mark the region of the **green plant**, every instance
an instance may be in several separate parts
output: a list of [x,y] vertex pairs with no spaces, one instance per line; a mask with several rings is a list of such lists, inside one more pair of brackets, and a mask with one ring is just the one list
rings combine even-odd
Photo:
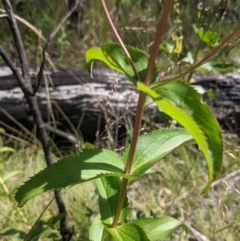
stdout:
[[64,25],[61,29],[61,31],[60,35],[57,40],[60,46],[60,55],[58,60],[59,60],[60,63],[63,59],[64,58],[64,54],[66,47],[70,45],[70,42],[68,40],[69,36],[69,32],[65,26]]
[[[217,177],[221,169],[223,151],[221,133],[217,123],[207,106],[203,103],[199,94],[191,87],[181,79],[211,58],[223,48],[240,30],[240,25],[204,58],[176,77],[157,82],[157,73],[155,65],[155,61],[173,1],[168,0],[165,4],[159,23],[154,43],[151,50],[150,57],[143,52],[123,44],[113,24],[112,28],[120,44],[103,44],[101,48],[95,47],[87,51],[86,56],[87,67],[91,73],[94,61],[99,60],[105,63],[112,69],[126,75],[140,92],[131,144],[127,148],[121,156],[112,151],[98,148],[86,143],[84,148],[80,151],[79,156],[73,156],[63,159],[37,174],[17,190],[15,198],[19,206],[23,205],[31,198],[48,190],[60,188],[95,179],[99,194],[99,207],[100,213],[94,220],[90,229],[89,239],[94,241],[103,240],[166,240],[176,228],[181,227],[186,228],[179,221],[170,217],[161,217],[145,219],[140,219],[127,223],[128,211],[127,186],[139,178],[156,163],[166,155],[181,145],[193,142],[193,137],[205,156],[208,168],[208,181],[203,191],[207,191],[213,179]],[[139,137],[139,133],[145,101],[148,94],[161,110],[182,125],[185,129],[177,128],[161,129]],[[103,0],[102,2],[108,21],[112,24],[108,11]]]

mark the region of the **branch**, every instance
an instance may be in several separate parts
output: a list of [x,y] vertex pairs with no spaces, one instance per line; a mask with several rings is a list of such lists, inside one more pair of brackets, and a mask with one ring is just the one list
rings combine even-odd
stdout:
[[[22,75],[17,71],[12,61],[7,54],[0,45],[0,54],[9,66],[13,72],[23,92],[28,103],[32,113],[39,132],[40,138],[44,153],[47,165],[48,166],[53,165],[52,154],[49,139],[45,125],[42,119],[41,113],[36,98],[33,94],[33,90],[29,73],[29,66],[28,61],[21,36],[13,10],[11,5],[10,0],[3,0],[3,4],[7,13],[10,26],[13,34],[15,45],[17,49],[21,65]],[[60,220],[60,232],[62,236],[62,241],[70,241],[72,234],[68,228],[67,222],[67,218],[66,216]],[[55,190],[54,192],[59,211],[59,213],[66,213],[66,209],[62,199],[62,197],[59,191]]]
[[187,222],[184,223],[191,232],[195,238],[199,241],[209,241],[205,235],[204,235],[194,228]]
[[32,93],[31,89],[32,90],[31,84],[30,83],[30,87],[26,80],[25,82],[23,75],[20,74],[15,65],[8,55],[6,51],[3,48],[1,44],[0,47],[0,54],[3,59],[12,71],[18,82],[18,83],[22,90],[24,94],[30,94]]
[[38,81],[37,85],[34,89],[34,95],[37,92],[42,80],[43,72],[45,67],[45,63],[46,53],[48,50],[50,44],[52,40],[56,35],[60,29],[61,29],[63,25],[73,12],[78,6],[80,2],[80,0],[78,0],[71,8],[63,17],[60,21],[59,23],[52,32],[49,36],[47,41],[45,45],[43,46],[42,50],[42,54],[43,58],[42,61],[38,75]]
[[[6,12],[8,16],[9,23],[11,28],[14,39],[15,44],[17,49],[20,61],[22,72],[23,78],[30,79],[29,72],[29,66],[28,61],[24,47],[22,39],[17,23],[13,10],[11,4],[9,0],[3,0],[3,4],[5,8]],[[32,82],[29,82],[28,89],[28,91],[32,90],[31,83]]]

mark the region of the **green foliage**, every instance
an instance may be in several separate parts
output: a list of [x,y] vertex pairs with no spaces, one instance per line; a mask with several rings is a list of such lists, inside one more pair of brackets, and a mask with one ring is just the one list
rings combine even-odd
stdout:
[[[119,44],[104,44],[99,48],[95,47],[90,49],[86,52],[86,60],[87,68],[91,74],[92,73],[93,63],[97,60],[104,62],[110,69],[117,71],[122,74],[124,74],[135,84],[139,80],[135,74],[131,65],[123,50]],[[132,47],[126,47],[131,57],[138,74],[141,80],[143,80],[145,76],[148,63],[148,56],[144,52],[139,50]],[[157,74],[156,67],[152,72],[151,84],[156,80]]]
[[18,190],[15,196],[16,202],[17,200],[19,206],[23,206],[25,202],[29,200],[29,199],[46,191],[59,188],[63,188],[67,186],[72,185],[101,177],[102,176],[112,175],[119,176],[124,176],[123,173],[124,168],[122,160],[113,152],[107,150],[101,149],[94,149],[90,150],[83,150],[79,156],[75,157],[71,157],[65,158],[40,172],[34,176],[21,187]]
[[[149,169],[166,155],[181,145],[186,144],[192,140],[192,136],[188,134],[187,130],[177,128],[175,129],[162,129],[155,131],[151,132],[140,137],[138,141],[133,161],[132,170],[132,175],[137,179]],[[123,154],[123,159],[126,164],[129,151],[130,145]]]
[[[180,129],[164,129],[149,133],[138,139],[132,162],[130,175],[125,175],[125,169],[128,166],[131,144],[123,154],[123,158],[111,151],[100,149],[87,145],[85,149],[76,157],[70,157],[62,159],[55,164],[37,174],[19,188],[15,196],[19,206],[22,206],[27,200],[48,190],[60,188],[94,179],[96,179],[97,186],[99,193],[99,198],[100,216],[97,216],[91,228],[90,234],[90,238],[96,239],[95,232],[99,232],[102,236],[97,238],[97,240],[104,240],[108,232],[114,240],[122,240],[126,241],[135,240],[155,240],[159,239],[163,240],[167,239],[176,228],[180,226],[179,222],[171,218],[166,217],[157,219],[138,220],[134,223],[126,223],[115,226],[114,223],[119,224],[127,218],[128,203],[122,182],[128,182],[127,178],[132,178],[137,179],[163,157],[181,145],[190,142],[194,138],[203,152],[207,162],[209,174],[208,182],[204,190],[207,191],[213,179],[216,178],[220,171],[222,162],[222,144],[221,133],[217,123],[207,106],[203,103],[199,94],[185,82],[177,81],[152,89],[137,81],[138,80],[129,61],[125,56],[123,51],[119,45],[115,44],[106,44],[99,48],[94,48],[89,50],[86,55],[86,60],[89,71],[92,71],[93,61],[100,60],[107,64],[110,68],[124,74],[136,85],[139,90],[148,95],[153,99],[161,110],[184,126],[187,131]],[[148,57],[140,51],[132,48],[128,48],[139,76],[144,79],[148,63]],[[119,209],[119,203],[121,200],[120,213],[115,222],[115,216]],[[156,71],[152,74],[154,83],[156,76]]]
[[[127,197],[127,188],[130,181],[138,179],[164,157],[182,145],[191,143],[195,140],[205,157],[208,169],[208,181],[204,191],[208,190],[212,182],[220,173],[222,164],[223,154],[221,131],[213,115],[207,106],[203,102],[200,95],[187,83],[182,81],[170,81],[164,85],[159,84],[158,88],[146,86],[143,82],[149,66],[154,65],[151,75],[151,85],[155,82],[158,74],[154,63],[149,60],[149,56],[143,51],[133,47],[125,47],[132,59],[128,59],[120,44],[105,44],[100,47],[95,47],[88,50],[85,57],[88,71],[92,74],[93,65],[95,61],[100,61],[106,64],[109,68],[127,76],[140,92],[140,100],[138,106],[138,111],[135,116],[136,120],[142,120],[143,103],[146,97],[151,98],[161,110],[185,128],[172,128],[162,129],[149,133],[138,138],[140,127],[136,125],[131,144],[127,147],[122,156],[114,151],[96,148],[86,143],[85,149],[81,150],[78,156],[71,156],[60,160],[56,163],[33,176],[18,189],[15,195],[18,206],[22,206],[30,199],[49,190],[59,189],[95,179],[98,191],[99,213],[95,218],[90,228],[89,239],[93,241],[103,241],[107,239],[119,241],[142,241],[167,240],[178,227],[186,228],[181,222],[171,217],[157,217],[145,219],[131,220],[128,213],[129,205]],[[173,42],[166,42],[160,45],[160,49],[174,56],[175,60],[179,60],[191,55],[184,46],[183,36],[179,33],[172,38]],[[219,44],[220,39],[218,34],[210,30],[209,23],[207,31],[195,26],[194,30],[200,41],[213,48]],[[27,239],[32,240],[38,239],[44,232],[52,232],[50,223],[39,220]],[[61,46],[60,60],[62,61],[65,48],[69,47],[67,30],[63,28],[58,41]],[[2,232],[2,236],[26,237],[26,233],[16,229],[10,229]],[[196,63],[198,54],[203,48],[200,44],[193,59],[187,63]],[[3,178],[3,182],[18,173],[13,172]],[[0,152],[13,151],[7,148],[1,148]],[[156,39],[160,39],[164,36],[157,32]],[[57,216],[51,222],[56,222],[61,218]],[[152,55],[157,56],[158,50]],[[180,33],[181,28],[177,26]]]
[[109,234],[104,226],[102,221],[101,218],[100,214],[98,214],[93,221],[91,226],[90,228],[89,235],[89,239],[92,241],[105,241]]
[[108,229],[108,231],[112,236],[114,241],[150,241],[147,236],[144,230],[139,226],[133,223],[129,223],[118,226],[117,228],[112,228]]
[[207,191],[213,179],[217,177],[221,169],[223,151],[221,135],[221,131],[215,118],[205,103],[202,102],[201,97],[194,89],[187,84],[181,81],[177,81],[166,85],[155,90],[152,90],[139,82],[138,85],[138,89],[150,95],[156,103],[161,110],[170,116],[184,126],[194,138],[205,156],[207,162],[209,174],[209,179],[204,191]]
[[177,220],[170,217],[163,217],[165,216],[162,217],[154,218],[140,219],[136,221],[135,220],[135,224],[139,225],[145,232],[146,233],[148,238],[150,241],[165,240],[168,238],[175,229],[181,226],[183,228],[187,231],[186,227],[184,226],[178,221]]
[[219,43],[220,39],[218,35],[217,34],[212,32],[209,30],[203,31],[205,30],[200,29],[195,26],[194,25],[194,30],[197,35],[200,39],[202,41],[211,47],[216,47]]
[[26,233],[20,230],[12,229],[7,229],[9,230],[5,230],[1,231],[0,236],[5,237],[12,237],[19,238],[23,240],[24,240],[24,239],[26,235]]
[[[111,225],[113,222],[114,216],[116,212],[118,203],[119,195],[119,191],[121,187],[121,181],[119,177],[103,177],[97,179],[96,182],[99,194],[99,207],[100,211],[101,219],[104,224]],[[127,197],[125,197],[124,202],[124,203],[119,220],[119,222],[121,222],[127,217],[128,213],[128,204]]]

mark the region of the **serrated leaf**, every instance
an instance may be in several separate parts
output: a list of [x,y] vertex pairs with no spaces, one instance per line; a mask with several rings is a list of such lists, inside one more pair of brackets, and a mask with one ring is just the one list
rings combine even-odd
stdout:
[[[162,129],[148,133],[148,134],[144,135],[139,138],[134,156],[131,175],[132,174],[136,179],[144,173],[162,158],[173,150],[181,145],[193,140],[192,136],[184,129],[180,128],[171,128],[167,129]],[[126,162],[129,150],[129,146],[125,151],[123,155],[123,160]]]
[[147,236],[143,229],[140,226],[133,223],[128,223],[117,227],[116,229],[112,228],[109,228],[108,231],[112,236],[114,241],[150,241]]
[[216,178],[220,171],[222,162],[223,152],[221,132],[217,122],[206,104],[201,100],[201,96],[190,86],[186,82],[177,81],[160,87],[156,90],[153,90],[138,82],[138,89],[150,95],[161,110],[181,124],[194,138],[201,149],[206,159],[209,174],[207,184],[204,190],[204,193],[208,189],[213,179]]
[[[182,226],[184,229],[184,226],[177,220],[170,217],[162,216],[164,217],[152,218],[148,218],[136,220],[134,223],[140,226],[145,232],[147,236],[150,241],[165,240],[170,237],[170,236],[174,230]],[[186,227],[185,230],[187,231]]]
[[102,149],[95,149],[91,150],[83,150],[78,157],[71,157],[65,158],[61,160],[47,168],[43,170],[34,176],[29,179],[25,184],[18,189],[15,195],[15,198],[19,206],[23,206],[29,199],[46,191],[49,190],[61,188],[94,179],[98,178],[98,177],[111,175],[112,176],[123,176],[124,168],[124,164],[121,158],[115,153],[111,151]]
[[[139,80],[135,74],[130,63],[129,62],[124,52],[119,44],[109,43],[110,44],[105,44],[100,47],[102,48],[93,48],[89,49],[86,53],[86,61],[87,67],[90,73],[92,73],[92,69],[94,61],[98,60],[103,62],[108,65],[108,67],[122,74],[124,74],[135,84]],[[145,79],[145,76],[149,58],[147,54],[135,48],[126,46],[127,49],[131,57],[137,72],[141,80]],[[157,76],[157,72],[156,68],[154,68],[151,79],[151,84],[155,81]]]
[[94,219],[90,228],[89,237],[90,240],[93,241],[105,241],[109,234],[106,230],[101,220],[101,216],[98,214]]
[[[96,179],[96,182],[99,193],[99,206],[100,210],[101,218],[104,224],[109,224],[110,226],[113,222],[113,219],[116,213],[118,202],[119,194],[121,187],[120,177],[102,177],[102,178]],[[128,212],[127,208],[128,208],[127,196],[125,198],[122,210],[119,218],[119,222],[123,221],[127,216]]]

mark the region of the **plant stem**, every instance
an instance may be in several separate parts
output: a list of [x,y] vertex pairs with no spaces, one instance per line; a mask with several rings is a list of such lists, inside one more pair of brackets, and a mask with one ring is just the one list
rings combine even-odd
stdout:
[[[157,30],[156,36],[151,51],[145,78],[144,81],[145,85],[149,86],[152,72],[155,64],[155,60],[157,56],[159,45],[162,40],[165,28],[171,8],[172,8],[173,0],[170,0],[165,2],[160,20],[158,25]],[[138,104],[137,106],[136,115],[131,143],[126,165],[125,174],[129,175],[131,172],[132,165],[138,139],[141,126],[142,117],[144,108],[144,104],[146,99],[146,94],[141,92],[139,96]],[[113,222],[112,227],[115,228],[117,227],[119,218],[123,205],[125,196],[127,191],[128,179],[123,179],[121,187],[119,196],[117,210]]]

